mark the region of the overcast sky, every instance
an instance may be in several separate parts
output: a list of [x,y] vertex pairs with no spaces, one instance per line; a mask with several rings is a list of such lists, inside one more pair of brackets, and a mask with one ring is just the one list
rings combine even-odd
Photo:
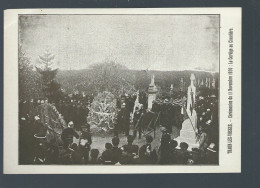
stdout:
[[88,68],[91,64],[105,61],[106,59],[113,60],[128,67],[130,69],[136,69],[141,70],[145,69],[160,70],[193,70],[197,69],[211,71],[218,71],[219,65],[219,20],[218,16],[197,15],[35,15],[20,17],[20,43],[25,51],[32,60],[34,64],[39,56],[47,49],[56,55],[55,59],[58,63],[59,68],[64,69],[79,69]]

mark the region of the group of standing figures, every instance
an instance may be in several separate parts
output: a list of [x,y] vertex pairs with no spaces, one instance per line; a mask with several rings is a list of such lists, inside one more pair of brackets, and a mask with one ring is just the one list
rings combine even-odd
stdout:
[[[193,148],[192,151],[188,151],[188,143],[182,142],[179,145],[175,139],[178,135],[181,129],[184,118],[181,112],[181,105],[177,105],[170,103],[166,98],[163,102],[158,100],[153,102],[152,109],[146,110],[142,104],[134,109],[134,102],[129,97],[125,97],[125,100],[120,104],[120,108],[117,114],[112,143],[107,142],[102,153],[97,149],[91,147],[92,143],[92,135],[90,130],[90,126],[86,121],[86,117],[89,109],[79,102],[77,103],[66,104],[62,103],[56,104],[58,111],[60,111],[64,117],[65,121],[69,122],[67,126],[61,132],[58,140],[50,140],[46,142],[47,131],[51,131],[48,126],[42,124],[39,116],[31,117],[29,111],[35,105],[23,103],[19,105],[20,109],[19,123],[20,127],[19,140],[19,158],[20,164],[192,164],[216,164],[218,152],[216,146],[218,142],[217,134],[218,126],[218,119],[217,100],[209,97],[198,100],[196,107],[198,116],[199,142],[199,148]],[[146,143],[140,146],[133,144],[136,137],[141,138],[144,132],[148,133],[154,131],[159,126],[163,128],[162,131],[161,143],[158,149],[152,148],[153,137],[148,134],[145,135]],[[119,134],[122,133],[126,136],[127,144],[119,147],[120,143]],[[79,139],[78,143],[73,143],[73,138]]]

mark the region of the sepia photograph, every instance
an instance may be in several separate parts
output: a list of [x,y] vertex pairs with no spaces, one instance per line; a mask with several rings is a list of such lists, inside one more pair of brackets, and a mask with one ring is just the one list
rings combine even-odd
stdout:
[[[4,142],[8,146],[12,142],[17,144],[16,158],[18,167],[39,169],[43,166],[49,166],[59,172],[58,167],[69,167],[74,169],[85,166],[94,167],[103,166],[109,174],[109,168],[125,168],[124,173],[127,173],[127,167],[134,167],[136,173],[144,167],[159,168],[166,166],[169,171],[174,167],[192,170],[192,166],[205,169],[224,168],[223,164],[232,158],[220,156],[222,154],[240,158],[236,153],[240,153],[238,140],[240,122],[233,126],[240,109],[239,93],[240,79],[239,65],[236,61],[238,51],[234,50],[239,42],[235,40],[240,29],[225,28],[226,44],[229,48],[225,52],[225,63],[221,57],[221,33],[222,23],[221,14],[216,11],[187,11],[164,13],[162,8],[154,14],[148,11],[130,11],[114,12],[90,11],[85,14],[81,12],[51,11],[44,10],[17,12],[13,18],[17,20],[16,33],[16,72],[5,68],[5,76],[17,75],[13,79],[17,83],[14,94],[9,96],[17,103],[12,108],[16,110],[5,115],[6,118],[16,113],[16,133],[7,128],[8,134],[13,134],[14,140]],[[11,93],[11,87],[6,85],[6,92]],[[90,167],[87,173],[94,172]],[[233,167],[231,162],[229,170]]]
[[72,164],[89,165],[93,164],[108,165],[124,165],[145,164],[162,165],[167,164],[174,165],[201,164],[205,165],[218,164],[218,153],[219,123],[218,119],[219,67],[219,15],[19,15],[19,110],[19,164],[41,164],[45,165],[60,164],[68,165]]

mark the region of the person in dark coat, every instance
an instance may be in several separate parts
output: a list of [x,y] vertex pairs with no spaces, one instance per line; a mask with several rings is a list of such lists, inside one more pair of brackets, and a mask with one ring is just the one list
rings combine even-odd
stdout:
[[81,164],[82,162],[82,160],[83,156],[76,143],[73,143],[69,149],[71,150],[71,156],[73,165],[74,164]]
[[170,164],[171,159],[170,158],[170,144],[171,138],[170,134],[169,134],[165,132],[165,133],[162,134],[161,143],[161,144],[158,150],[158,164]]
[[89,153],[91,148],[92,140],[92,136],[90,130],[90,125],[86,123],[85,125],[81,127],[82,129],[82,134],[80,136],[79,145],[79,149],[83,155],[84,160],[83,158],[85,164],[87,164],[89,160]]
[[141,116],[135,127],[136,131],[137,129],[139,133],[139,139],[141,138],[142,134],[143,131],[148,130],[146,131],[150,131],[154,129],[155,129],[156,123],[156,119],[157,121],[158,116],[157,114],[151,111],[142,109],[141,112]]
[[41,142],[40,142],[36,144],[35,151],[34,164],[40,164],[38,165],[42,164],[45,164],[46,163],[45,159],[46,161],[46,150],[45,145]]
[[111,160],[112,162],[110,163],[115,164],[119,162],[120,162],[122,155],[122,151],[118,146],[120,141],[118,137],[113,137],[112,140],[112,144],[113,146],[111,150],[111,155],[112,155]]
[[137,130],[139,133],[140,138],[141,136],[141,129],[142,128],[138,127],[138,123],[142,114],[141,112],[141,108],[140,110],[137,106],[135,109],[135,112],[133,118],[133,124],[135,129],[134,130],[134,136],[135,138],[137,134]]
[[170,152],[169,150],[170,156],[170,164],[178,164],[178,159],[179,151],[176,147],[178,146],[178,142],[175,140],[171,140],[170,143]]
[[121,164],[133,164],[135,163],[135,159],[138,154],[139,147],[137,145],[133,145],[134,137],[135,136],[129,135],[127,138],[127,144],[123,146],[122,147],[122,157]]
[[73,122],[69,122],[68,127],[69,128],[66,128],[62,131],[61,138],[63,142],[64,146],[64,148],[68,148],[68,146],[70,146],[73,142],[73,137],[76,137],[78,140],[79,136],[78,133],[73,129],[74,125]]
[[34,145],[35,137],[34,139],[35,128],[34,124],[30,119],[23,117],[21,117],[19,124],[19,164],[32,164],[33,162],[34,157],[35,153],[34,152]]
[[129,134],[130,126],[130,113],[126,107],[126,104],[124,103],[123,102],[121,110],[118,112],[117,119],[117,123],[115,129],[115,133],[114,131],[115,136],[118,136],[118,132],[121,130],[123,130],[126,136],[130,135]]
[[96,163],[96,165],[101,163],[99,159],[98,160],[99,150],[97,149],[92,149],[90,152],[90,157],[89,164],[95,165]]
[[48,143],[46,151],[46,164],[58,164],[59,160],[58,157],[59,159],[59,150],[57,146],[56,146],[54,142],[55,142],[55,140],[51,140],[50,143]]
[[111,151],[113,146],[112,145],[111,143],[106,143],[105,145],[105,149],[102,153],[100,159],[101,163],[104,164],[108,165],[110,164],[111,166],[112,162],[112,151]]
[[171,114],[171,113],[168,102],[170,102],[166,99],[165,99],[163,104],[161,108],[160,120],[160,124],[166,128],[169,134],[170,133],[171,135],[172,131],[172,120],[173,114]]
[[157,154],[155,149],[152,149],[152,148],[151,144],[153,140],[152,136],[148,135],[146,137],[146,144],[142,146],[141,147],[139,150],[139,163],[142,164],[155,164],[157,160],[158,159]]
[[180,144],[180,148],[181,148],[179,152],[178,160],[178,164],[187,164],[189,157],[189,153],[187,149],[188,149],[189,145],[185,142],[181,142]]

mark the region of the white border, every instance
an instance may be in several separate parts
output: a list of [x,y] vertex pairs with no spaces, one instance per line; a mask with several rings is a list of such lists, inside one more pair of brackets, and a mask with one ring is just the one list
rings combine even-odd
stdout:
[[[143,173],[226,173],[230,172],[235,173],[241,172],[241,12],[242,8],[159,8],[157,9],[32,9],[6,10],[4,13],[4,159],[4,174],[96,174],[120,174]],[[47,166],[31,165],[18,165],[18,133],[18,97],[18,14],[220,14],[221,18],[220,39],[220,111],[220,155],[219,166],[77,166],[51,165]],[[227,154],[227,124],[228,104],[227,95],[228,79],[227,70],[228,48],[228,31],[232,26],[234,30],[234,64],[233,87],[233,150],[233,154]]]

